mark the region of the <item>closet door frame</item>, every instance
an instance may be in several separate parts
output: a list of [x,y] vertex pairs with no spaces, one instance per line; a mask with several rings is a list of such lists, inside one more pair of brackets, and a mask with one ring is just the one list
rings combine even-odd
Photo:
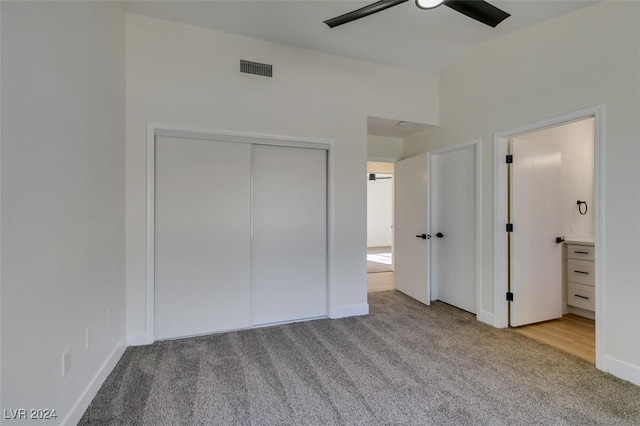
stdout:
[[334,242],[333,176],[334,153],[333,141],[329,140],[240,132],[223,131],[219,130],[188,127],[158,123],[147,123],[146,157],[147,161],[146,210],[146,261],[145,304],[146,308],[144,341],[130,342],[132,344],[151,344],[156,340],[155,333],[155,178],[156,136],[165,136],[194,139],[255,144],[320,149],[327,151],[327,259],[327,312],[331,312],[333,265]]

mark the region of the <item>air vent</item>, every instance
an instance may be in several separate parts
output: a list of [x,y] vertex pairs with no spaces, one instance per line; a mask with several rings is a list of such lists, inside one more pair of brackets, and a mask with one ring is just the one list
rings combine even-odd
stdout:
[[250,74],[267,77],[273,77],[273,65],[244,60],[240,60],[240,72]]

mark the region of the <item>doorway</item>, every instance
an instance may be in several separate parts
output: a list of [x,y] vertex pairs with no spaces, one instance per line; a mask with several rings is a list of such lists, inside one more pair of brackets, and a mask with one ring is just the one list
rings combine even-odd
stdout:
[[598,106],[498,134],[495,139],[496,215],[495,234],[496,256],[496,326],[510,326],[520,333],[574,354],[592,362],[596,362],[599,345],[595,337],[595,329],[601,326],[596,320],[599,297],[603,290],[601,280],[597,278],[600,248],[597,243],[599,232],[600,171],[601,167],[600,145],[601,111]]
[[396,194],[395,198],[396,232],[396,289],[427,305],[437,300],[476,314],[479,320],[487,321],[480,308],[482,293],[479,289],[481,273],[480,221],[480,168],[479,155],[480,139],[435,150],[396,162]]
[[393,226],[394,182],[394,163],[369,161],[367,167],[367,262],[368,292],[394,290],[394,252],[393,248],[394,232]]

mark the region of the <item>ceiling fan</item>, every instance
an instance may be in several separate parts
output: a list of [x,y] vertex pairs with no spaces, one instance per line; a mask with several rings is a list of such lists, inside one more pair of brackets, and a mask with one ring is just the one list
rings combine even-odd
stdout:
[[390,179],[393,177],[389,176],[385,176],[377,177],[375,173],[372,173],[368,174],[368,179],[369,181],[373,181],[385,179]]
[[[414,0],[418,8],[425,9],[433,9],[443,4],[469,17],[489,26],[494,27],[511,15],[508,13],[482,0]],[[369,5],[345,14],[323,21],[331,28],[362,18],[400,4],[410,0],[381,0]]]

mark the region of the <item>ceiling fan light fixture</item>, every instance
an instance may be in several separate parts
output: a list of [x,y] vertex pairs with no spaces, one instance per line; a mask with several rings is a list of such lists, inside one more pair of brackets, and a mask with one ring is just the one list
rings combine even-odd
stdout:
[[415,2],[417,7],[423,9],[432,9],[437,7],[441,5],[444,1],[445,0],[416,0]]

